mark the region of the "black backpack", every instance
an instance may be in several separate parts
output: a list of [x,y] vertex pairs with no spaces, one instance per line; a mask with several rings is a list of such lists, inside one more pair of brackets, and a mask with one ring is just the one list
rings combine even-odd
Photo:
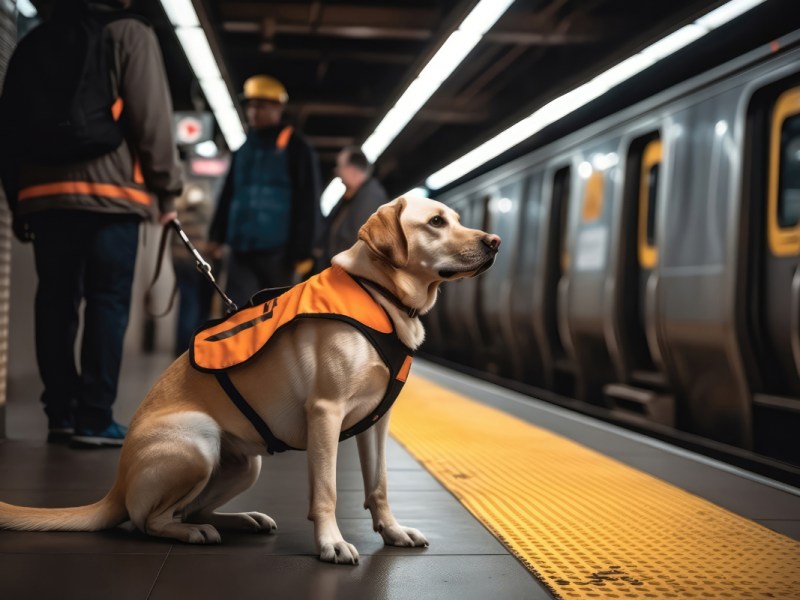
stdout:
[[112,49],[109,38],[104,33],[106,24],[122,18],[139,18],[121,11],[91,12],[83,1],[63,1],[62,10],[51,19],[32,30],[18,45],[9,63],[0,106],[0,138],[4,153],[26,162],[39,163],[62,163],[90,159],[113,151],[122,143],[124,136],[122,125],[112,114],[112,106],[117,99],[112,86]]

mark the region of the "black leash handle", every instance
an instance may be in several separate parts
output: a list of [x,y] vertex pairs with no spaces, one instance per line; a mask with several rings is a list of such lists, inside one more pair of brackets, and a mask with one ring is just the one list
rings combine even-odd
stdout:
[[220,287],[213,276],[210,264],[205,260],[189,239],[181,227],[179,220],[176,217],[167,224],[172,226],[183,242],[196,259],[196,264],[197,268],[211,283],[219,294],[226,305],[226,312],[229,314],[235,312],[238,308],[236,304],[228,297]]
[[160,274],[167,243],[169,236],[170,228],[174,229],[184,244],[195,258],[197,269],[209,280],[221,297],[226,306],[226,314],[234,313],[239,307],[228,297],[220,287],[213,276],[210,264],[205,260],[182,229],[179,220],[175,218],[165,224],[162,232],[155,273],[146,294],[145,302],[148,313],[155,317],[161,317],[169,313],[173,305],[177,291],[177,281],[174,287],[166,310],[160,314],[153,314],[151,307],[151,291]]

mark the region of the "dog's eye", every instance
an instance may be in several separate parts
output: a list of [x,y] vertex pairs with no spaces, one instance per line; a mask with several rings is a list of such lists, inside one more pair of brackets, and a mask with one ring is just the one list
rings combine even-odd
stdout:
[[441,227],[445,225],[445,220],[440,216],[436,215],[430,219],[429,224],[434,227]]

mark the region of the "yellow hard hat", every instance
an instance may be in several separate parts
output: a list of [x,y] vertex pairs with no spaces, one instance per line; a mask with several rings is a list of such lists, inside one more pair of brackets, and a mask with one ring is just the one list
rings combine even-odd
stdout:
[[262,99],[275,101],[285,105],[288,100],[288,94],[284,86],[275,78],[265,75],[256,75],[249,78],[244,82],[243,89],[242,100],[247,100]]

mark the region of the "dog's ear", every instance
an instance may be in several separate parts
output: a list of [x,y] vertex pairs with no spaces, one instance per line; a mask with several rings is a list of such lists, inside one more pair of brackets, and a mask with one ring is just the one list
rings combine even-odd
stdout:
[[403,196],[378,209],[359,230],[358,238],[366,243],[370,250],[396,268],[404,268],[408,262],[408,243],[400,222],[400,217],[407,203]]

